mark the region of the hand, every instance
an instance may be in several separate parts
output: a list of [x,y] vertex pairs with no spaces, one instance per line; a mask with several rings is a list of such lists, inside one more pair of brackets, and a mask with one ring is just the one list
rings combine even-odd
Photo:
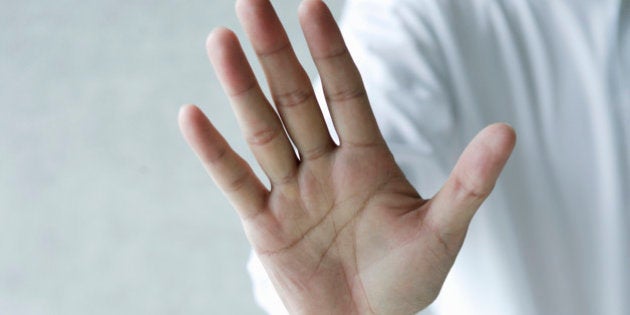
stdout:
[[[312,56],[319,72],[340,144],[332,141],[314,95],[309,79],[297,60],[283,28],[268,0],[238,0],[237,12],[264,69],[279,118],[262,92],[235,35],[230,30],[218,29],[212,32],[207,41],[208,55],[230,100],[245,138],[272,186],[267,190],[244,160],[237,155],[198,108],[191,105],[182,107],[179,119],[183,134],[215,181],[240,215],[246,234],[288,310],[293,314],[410,314],[426,307],[435,299],[462,244],[469,223],[474,213],[489,194],[515,143],[515,134],[509,126],[502,124],[491,125],[479,133],[466,148],[443,187],[432,199],[423,199],[409,183],[395,162],[378,129],[359,75],[333,18],[325,4],[319,0],[307,0],[299,7],[300,21]],[[298,154],[292,149],[291,141],[295,144]]]

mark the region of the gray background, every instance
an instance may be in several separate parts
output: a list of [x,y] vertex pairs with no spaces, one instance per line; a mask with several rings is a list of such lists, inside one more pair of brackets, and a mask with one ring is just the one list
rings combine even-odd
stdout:
[[[249,250],[237,218],[180,136],[176,122],[177,110],[182,103],[198,103],[237,149],[253,161],[239,135],[234,118],[206,59],[203,44],[207,34],[214,26],[223,25],[233,28],[243,37],[233,11],[233,1],[200,0],[188,1],[92,1],[72,0],[50,1],[16,1],[3,0],[0,14],[0,314],[257,314],[245,268]],[[296,18],[297,1],[274,1],[310,74],[314,74]],[[338,16],[340,1],[328,1]]]

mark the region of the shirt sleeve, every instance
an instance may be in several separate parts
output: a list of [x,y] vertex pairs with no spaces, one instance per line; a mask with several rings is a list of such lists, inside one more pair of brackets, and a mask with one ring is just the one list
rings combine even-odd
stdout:
[[[454,125],[453,113],[443,87],[442,62],[430,25],[422,13],[422,1],[383,0],[348,0],[342,17],[341,28],[347,45],[361,73],[377,121],[390,149],[409,180],[423,196],[433,196],[445,180],[454,161],[452,153]],[[257,303],[269,314],[276,315],[288,314],[256,255],[252,252],[248,266]],[[317,96],[333,138],[338,141],[323,94],[320,81],[314,83]],[[433,314],[430,308],[419,313],[423,315]]]

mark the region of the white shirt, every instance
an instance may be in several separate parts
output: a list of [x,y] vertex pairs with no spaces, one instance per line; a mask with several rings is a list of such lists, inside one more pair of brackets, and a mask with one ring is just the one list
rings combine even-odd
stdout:
[[[475,216],[462,249],[437,300],[426,312],[433,314],[529,314],[630,314],[630,0],[349,0],[341,25],[348,45],[361,72],[380,126],[397,160],[410,180],[425,198],[431,197],[444,182],[461,151],[477,132],[490,123],[501,121],[511,123],[518,135],[517,146],[493,193]],[[254,255],[249,265],[257,300],[270,314],[287,314]]]

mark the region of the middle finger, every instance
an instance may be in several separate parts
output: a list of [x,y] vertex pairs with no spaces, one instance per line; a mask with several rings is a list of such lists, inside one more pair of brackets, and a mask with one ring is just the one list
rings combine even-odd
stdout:
[[238,0],[237,5],[237,14],[249,38],[263,68],[277,109],[287,130],[298,150],[302,161],[315,159],[324,155],[334,149],[334,144],[331,138],[320,110],[309,78],[296,56],[283,27],[269,0]]

